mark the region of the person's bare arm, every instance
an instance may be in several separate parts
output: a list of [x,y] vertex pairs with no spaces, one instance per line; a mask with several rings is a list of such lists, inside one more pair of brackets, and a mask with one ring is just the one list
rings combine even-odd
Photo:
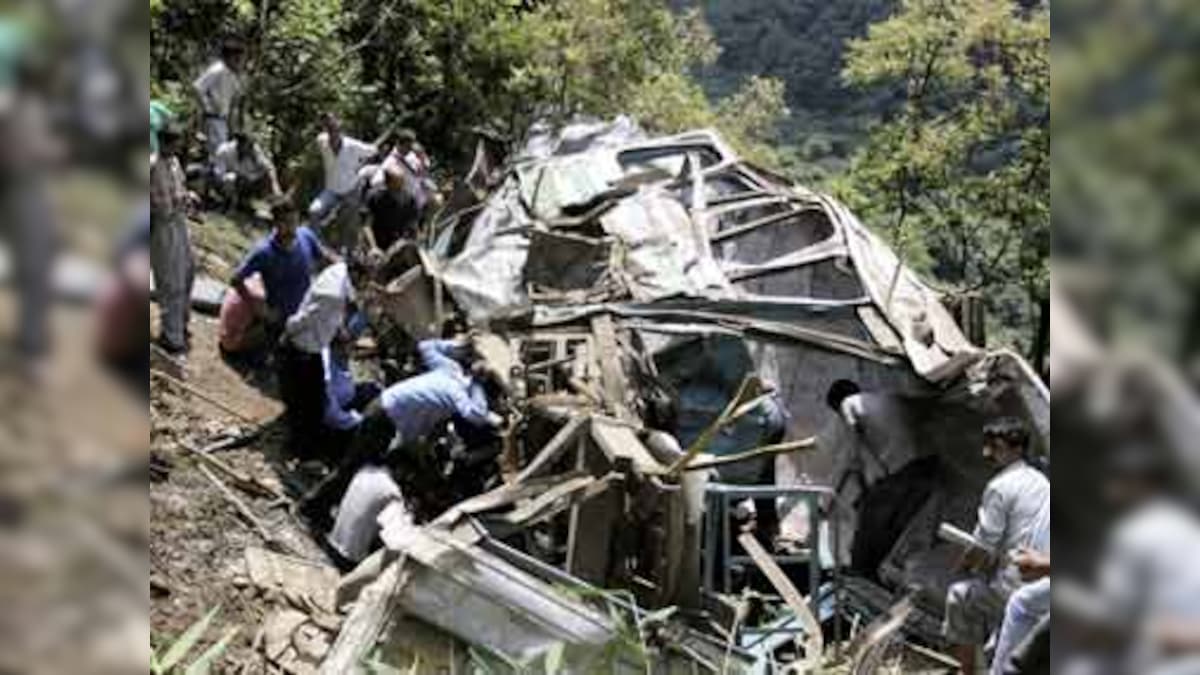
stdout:
[[258,146],[259,161],[264,165],[273,196],[278,197],[282,195],[281,187],[278,178],[278,174],[274,163],[262,148]]
[[365,223],[361,229],[363,238],[365,239],[369,251],[379,251],[380,249],[373,232],[374,228]]
[[1200,653],[1200,622],[1188,619],[1178,619],[1162,618],[1155,621],[1151,632],[1154,639],[1160,649],[1167,654],[1175,656],[1192,655]]
[[382,154],[384,150],[384,145],[393,133],[394,129],[394,126],[390,126],[382,132],[380,136],[375,139],[371,144],[375,149],[377,154]]
[[1051,575],[1051,560],[1049,554],[1022,547],[1014,554],[1012,559],[1019,571],[1023,581],[1029,582]]

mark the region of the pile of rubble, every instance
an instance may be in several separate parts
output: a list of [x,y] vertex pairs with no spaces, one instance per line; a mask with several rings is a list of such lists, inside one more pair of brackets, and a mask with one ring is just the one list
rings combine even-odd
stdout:
[[[457,322],[477,330],[476,347],[505,378],[515,419],[483,464],[481,490],[429,519],[400,497],[378,516],[380,548],[336,584],[325,578],[314,611],[274,616],[266,639],[277,663],[301,658],[311,640],[294,638],[342,608],[350,614],[327,628],[320,672],[346,673],[368,660],[407,672],[503,672],[533,668],[550,672],[811,672],[829,666],[826,642],[847,648],[844,660],[861,672],[887,649],[908,643],[937,669],[938,636],[929,624],[939,612],[952,557],[934,534],[943,520],[969,527],[987,471],[977,453],[982,421],[997,414],[1017,414],[1032,422],[1043,450],[1048,450],[1048,392],[1017,355],[984,352],[970,344],[939,297],[839,203],[742,161],[711,131],[652,140],[625,117],[613,122],[534,130],[524,148],[496,173],[476,172],[451,203],[458,206],[388,277],[386,300],[371,311],[381,349],[401,352]],[[836,423],[823,398],[832,383],[846,377],[902,401],[904,412],[882,474],[859,473],[858,502],[880,489],[894,495],[885,518],[866,519],[847,502],[844,462],[825,430]],[[775,500],[800,546],[775,554],[731,523],[742,501]],[[786,437],[778,442],[756,446],[756,410],[770,397],[786,414]],[[766,462],[774,465],[775,485],[733,485],[720,482],[728,466]],[[935,457],[938,480],[893,469]]]

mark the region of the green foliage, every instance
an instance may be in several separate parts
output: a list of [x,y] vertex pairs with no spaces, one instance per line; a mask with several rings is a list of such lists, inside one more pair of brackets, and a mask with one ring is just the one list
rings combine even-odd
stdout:
[[285,180],[310,190],[318,177],[317,158],[311,148],[321,110],[340,111],[351,134],[367,139],[388,128],[411,127],[436,157],[451,164],[470,158],[475,128],[488,127],[516,141],[536,118],[558,123],[579,115],[605,117],[628,112],[653,131],[668,133],[699,126],[715,126],[728,133],[735,145],[758,160],[771,161],[766,142],[785,108],[781,83],[753,78],[725,105],[712,105],[690,73],[714,60],[719,50],[699,12],[674,13],[659,0],[560,0],[552,3],[497,0],[277,0],[264,4],[237,0],[196,0],[186,3],[162,2],[154,13],[152,32],[155,54],[152,88],[178,110],[190,96],[190,82],[223,38],[239,38],[248,48],[248,126],[264,137],[284,168]]
[[[908,260],[957,290],[983,292],[995,317],[1009,312],[1004,305],[1014,288],[1026,294],[1026,305],[1015,322],[1028,326],[1048,295],[1050,179],[1049,166],[1049,12],[1042,7],[1025,10],[1010,0],[904,0],[895,16],[872,26],[867,38],[850,42],[846,81],[862,87],[892,87],[904,93],[900,103],[871,132],[869,141],[855,156],[849,173],[836,182],[838,192],[867,221],[882,230]],[[1046,336],[1032,334],[1026,344],[1037,352]]]
[[1195,178],[1198,170],[1195,125],[1199,108],[1194,86],[1200,66],[1192,48],[1200,29],[1193,3],[1099,2],[1076,0],[1054,6],[1053,93],[1054,174],[1053,230],[1056,271],[1076,269],[1073,290],[1084,291],[1082,306],[1100,329],[1115,339],[1147,342],[1164,355],[1192,365],[1193,372],[1200,374],[1200,229],[1195,226]]
[[226,650],[239,630],[236,626],[226,630],[222,637],[185,668],[180,668],[183,664],[183,660],[203,638],[210,625],[220,610],[219,606],[212,609],[195,622],[160,654],[156,652],[151,654],[150,672],[154,675],[165,675],[169,673],[182,673],[186,675],[202,675],[207,673]]

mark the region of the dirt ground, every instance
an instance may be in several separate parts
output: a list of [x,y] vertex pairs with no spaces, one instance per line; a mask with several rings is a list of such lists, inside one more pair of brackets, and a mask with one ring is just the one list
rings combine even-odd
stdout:
[[[170,466],[167,478],[150,483],[151,634],[157,647],[168,642],[209,610],[220,605],[221,610],[208,636],[212,641],[231,625],[241,628],[223,663],[225,670],[240,672],[273,672],[253,646],[258,629],[275,604],[248,583],[243,563],[246,546],[266,546],[267,542],[200,469],[201,463],[184,448],[200,449],[223,438],[240,435],[261,424],[265,429],[259,438],[245,447],[219,451],[216,456],[236,471],[283,492],[303,489],[296,464],[279,454],[284,437],[280,416],[282,406],[271,393],[272,378],[263,371],[248,379],[225,363],[218,351],[216,319],[194,313],[191,325],[193,345],[182,371],[186,384],[219,400],[246,417],[242,419],[165,379],[154,378],[151,397],[151,452]],[[324,562],[324,554],[306,534],[306,529],[291,516],[287,504],[238,489],[219,470],[215,472],[293,555]],[[179,372],[178,366],[157,353],[151,367],[168,373]]]

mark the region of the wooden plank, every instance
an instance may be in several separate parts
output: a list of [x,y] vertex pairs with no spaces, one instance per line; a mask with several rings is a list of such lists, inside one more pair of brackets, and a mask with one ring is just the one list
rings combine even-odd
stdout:
[[490,491],[468,499],[452,507],[432,522],[441,526],[450,527],[457,523],[462,517],[502,507],[538,493],[550,486],[585,475],[575,471],[547,477],[531,479],[523,483],[511,483],[502,485]]
[[576,491],[581,490],[595,483],[597,479],[591,476],[580,476],[549,488],[529,501],[504,516],[506,521],[512,524],[518,524],[533,516],[556,501],[563,498]]
[[628,390],[628,384],[621,364],[620,351],[612,318],[610,314],[601,314],[593,317],[591,323],[601,369],[601,377],[606,401],[612,413],[620,419],[630,421],[637,418],[626,403],[625,397]]
[[578,479],[547,491],[527,504],[506,515],[505,519],[509,524],[524,527],[544,521],[562,512],[572,505],[585,502],[607,490],[610,484],[620,478],[620,474],[613,473],[601,478]]
[[639,473],[647,475],[664,475],[669,471],[668,467],[658,462],[639,440],[632,427],[617,422],[611,423],[601,417],[592,417],[591,436],[601,451],[613,462],[620,458],[629,459]]
[[820,626],[803,597],[775,561],[762,547],[753,534],[746,533],[738,537],[738,541],[781,596],[803,626],[804,632],[804,643],[797,645],[804,650],[804,658],[798,672],[818,672],[823,654],[823,636]]
[[361,672],[361,663],[378,641],[395,609],[401,591],[408,578],[405,568],[406,559],[402,557],[385,569],[378,579],[363,590],[319,671],[319,675],[338,675]]
[[576,416],[566,423],[551,439],[525,468],[514,479],[513,483],[522,483],[530,479],[557,459],[574,439],[587,418],[583,416]]

